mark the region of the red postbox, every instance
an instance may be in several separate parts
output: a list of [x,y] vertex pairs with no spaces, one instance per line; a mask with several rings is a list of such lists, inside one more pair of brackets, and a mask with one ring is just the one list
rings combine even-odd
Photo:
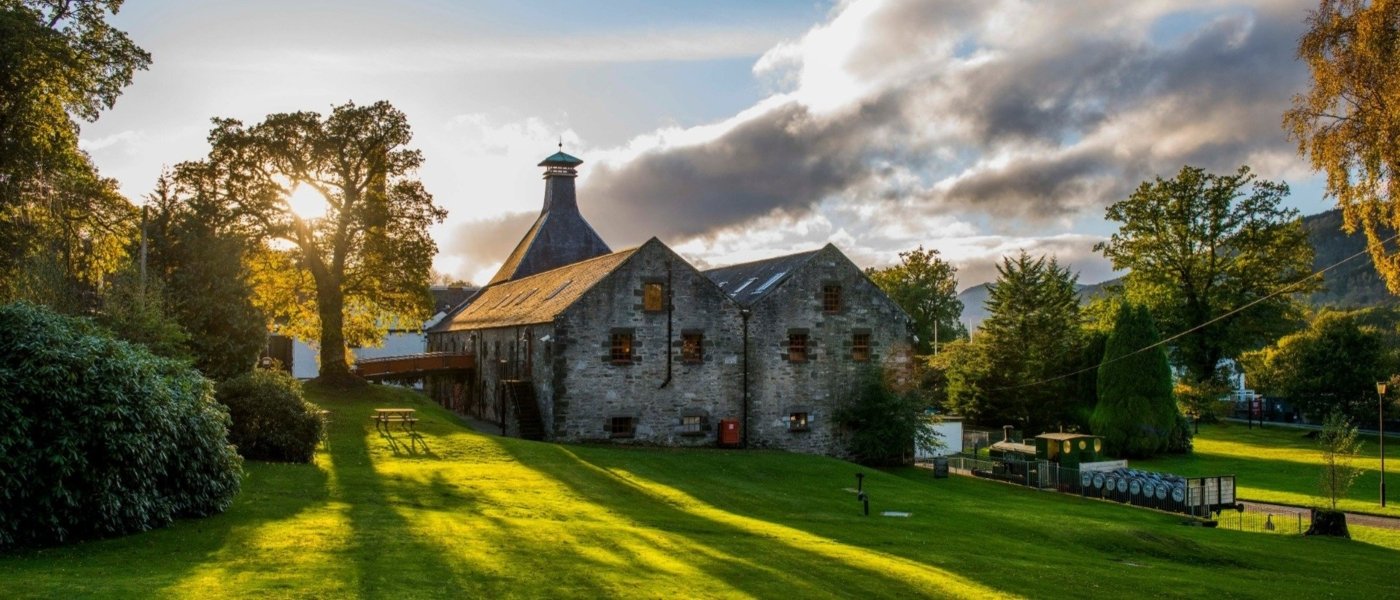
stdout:
[[738,420],[730,419],[720,420],[719,442],[721,446],[730,447],[737,447],[740,442],[740,425]]

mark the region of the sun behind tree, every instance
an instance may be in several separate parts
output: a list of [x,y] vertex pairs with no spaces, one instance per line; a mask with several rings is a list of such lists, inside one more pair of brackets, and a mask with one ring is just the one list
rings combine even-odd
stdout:
[[[424,159],[419,151],[407,147],[412,135],[405,115],[383,100],[364,107],[349,103],[334,107],[329,115],[307,112],[273,114],[252,127],[230,119],[217,119],[210,135],[211,150],[207,160],[232,192],[227,200],[236,205],[255,235],[278,243],[254,259],[260,306],[284,332],[320,343],[320,380],[342,386],[359,381],[349,371],[346,344],[376,344],[390,324],[425,320],[431,305],[428,287],[436,246],[427,229],[447,215],[413,175]],[[324,203],[324,216],[298,214],[310,201],[305,190],[312,190]]]

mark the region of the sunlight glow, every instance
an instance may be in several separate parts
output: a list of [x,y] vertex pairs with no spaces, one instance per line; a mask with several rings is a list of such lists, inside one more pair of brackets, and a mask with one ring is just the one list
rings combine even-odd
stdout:
[[299,217],[309,220],[324,217],[327,211],[328,204],[324,197],[311,186],[299,185],[293,189],[288,199],[291,210]]

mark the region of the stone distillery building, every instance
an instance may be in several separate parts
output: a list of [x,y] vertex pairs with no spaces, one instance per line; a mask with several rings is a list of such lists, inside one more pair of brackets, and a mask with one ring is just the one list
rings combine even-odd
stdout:
[[910,318],[835,246],[701,272],[655,237],[630,250],[612,251],[585,220],[579,210],[574,183],[581,161],[561,151],[544,160],[545,197],[541,214],[487,285],[428,330],[428,351],[470,353],[476,357],[474,370],[428,379],[429,394],[447,407],[498,425],[506,435],[560,441],[605,441],[676,446],[727,444],[837,455],[844,453],[841,433],[831,417],[838,406],[852,400],[858,379],[866,368],[907,370],[912,353]]

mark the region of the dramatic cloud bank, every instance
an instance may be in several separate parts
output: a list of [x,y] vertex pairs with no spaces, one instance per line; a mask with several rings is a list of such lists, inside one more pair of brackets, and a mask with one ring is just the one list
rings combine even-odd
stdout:
[[[1291,96],[1306,84],[1306,73],[1293,57],[1309,2],[1075,2],[858,0],[838,5],[827,22],[767,52],[753,70],[775,89],[766,100],[721,123],[642,135],[623,148],[593,151],[579,190],[585,212],[608,242],[619,249],[658,235],[701,263],[726,263],[835,241],[864,264],[884,264],[918,243],[939,249],[964,266],[962,281],[968,285],[991,278],[990,266],[999,255],[1016,251],[1053,252],[1093,282],[1110,275],[1107,266],[1089,250],[1107,229],[1085,231],[1084,223],[1101,218],[1103,208],[1154,175],[1170,176],[1187,164],[1224,172],[1249,163],[1267,179],[1307,177],[1279,123]],[[503,256],[529,221],[523,215],[473,225],[479,239],[457,250],[482,259]]]

